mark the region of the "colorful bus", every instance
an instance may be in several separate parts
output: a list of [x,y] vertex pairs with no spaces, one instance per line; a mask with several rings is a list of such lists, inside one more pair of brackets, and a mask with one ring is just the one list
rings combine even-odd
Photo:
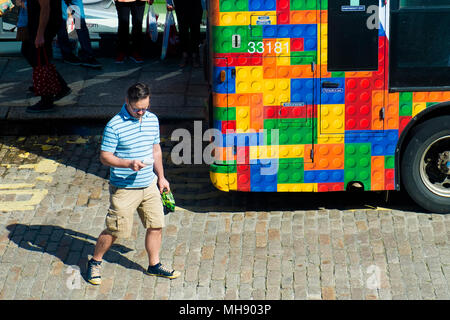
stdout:
[[371,191],[406,189],[410,196],[425,209],[440,213],[450,212],[450,0],[209,0],[208,5],[208,36],[209,78],[211,93],[209,113],[212,126],[223,134],[215,147],[214,161],[210,168],[210,179],[219,190],[254,192],[324,192],[349,190],[352,186]]

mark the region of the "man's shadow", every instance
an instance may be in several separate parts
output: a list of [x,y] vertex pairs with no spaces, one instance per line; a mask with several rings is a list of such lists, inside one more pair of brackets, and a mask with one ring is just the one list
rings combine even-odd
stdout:
[[[88,257],[93,255],[97,239],[89,235],[60,227],[51,225],[34,225],[12,224],[7,226],[9,233],[8,238],[15,243],[21,248],[34,251],[50,254],[58,258],[65,264],[69,266],[78,266],[82,277],[86,281],[86,273]],[[142,266],[130,260],[121,254],[133,251],[131,249],[119,244],[113,244],[106,254],[104,255],[103,260],[112,263],[116,263],[127,268],[144,272],[145,270]]]

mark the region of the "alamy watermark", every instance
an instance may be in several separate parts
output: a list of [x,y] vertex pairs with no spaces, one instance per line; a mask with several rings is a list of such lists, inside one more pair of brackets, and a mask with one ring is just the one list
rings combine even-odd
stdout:
[[[278,170],[278,161],[275,161],[279,154],[279,129],[266,129],[256,130],[250,129],[236,135],[236,130],[226,130],[224,134],[220,129],[211,128],[202,133],[202,121],[194,121],[194,135],[187,129],[181,128],[174,130],[170,136],[171,141],[178,141],[179,143],[174,146],[171,152],[171,160],[175,165],[186,164],[212,164],[218,160],[227,162],[236,160],[236,165],[248,164],[249,158],[249,146],[258,147],[256,159],[261,166],[261,175],[274,175]],[[204,142],[210,143],[203,149]]]

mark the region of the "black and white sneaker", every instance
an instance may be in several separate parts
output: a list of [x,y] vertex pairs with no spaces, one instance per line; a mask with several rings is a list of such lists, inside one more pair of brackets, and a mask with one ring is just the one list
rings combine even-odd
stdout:
[[172,270],[170,270],[165,267],[160,263],[157,264],[153,266],[149,266],[145,274],[155,276],[162,277],[170,279],[174,279],[180,276],[182,274],[178,271]]

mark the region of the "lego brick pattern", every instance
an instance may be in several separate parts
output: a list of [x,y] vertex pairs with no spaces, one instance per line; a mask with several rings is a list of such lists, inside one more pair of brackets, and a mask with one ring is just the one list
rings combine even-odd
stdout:
[[450,92],[388,92],[388,41],[384,28],[379,28],[378,55],[378,69],[373,71],[328,72],[328,0],[213,0],[209,16],[211,31],[212,87],[214,126],[222,135],[215,149],[215,161],[210,170],[211,181],[221,190],[280,192],[328,192],[345,190],[349,183],[357,181],[363,184],[365,190],[395,190],[395,151],[399,137],[412,118],[437,103],[450,101]]

